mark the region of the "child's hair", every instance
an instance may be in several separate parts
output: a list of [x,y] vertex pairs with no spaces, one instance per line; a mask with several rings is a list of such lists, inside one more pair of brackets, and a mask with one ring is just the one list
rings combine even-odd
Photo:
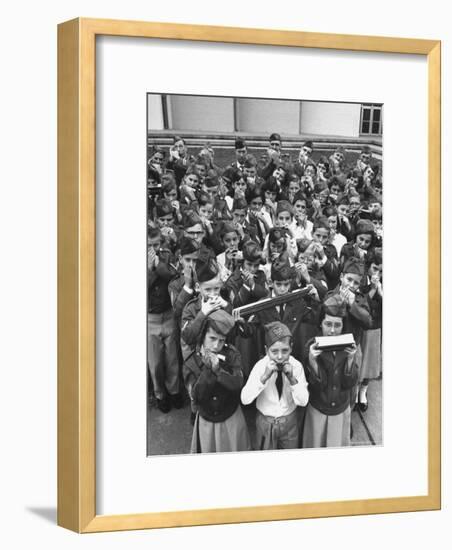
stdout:
[[341,179],[336,176],[332,176],[328,181],[328,187],[331,191],[331,187],[334,185],[337,185],[341,190],[343,189],[343,185]]
[[335,207],[331,205],[324,207],[322,212],[325,217],[335,216],[337,215],[337,211],[336,207]]
[[161,230],[157,227],[150,227],[148,231],[148,238],[150,239],[154,239],[158,237],[162,238],[161,237]]
[[257,165],[257,161],[254,155],[248,154],[245,159],[244,163],[244,167],[246,168],[250,168],[258,166]]
[[288,185],[292,182],[294,182],[300,184],[300,178],[297,173],[291,172],[288,178]]
[[261,190],[256,187],[249,189],[245,192],[245,196],[248,204],[254,199],[257,198],[262,198],[262,195]]
[[177,190],[177,186],[175,182],[167,181],[169,182],[164,183],[162,187],[162,192],[165,194],[167,194],[174,190],[178,191]]
[[175,176],[173,171],[167,170],[161,177],[162,186],[163,185],[174,184],[176,187],[176,181]]
[[192,175],[193,174],[197,176],[199,180],[200,176],[199,172],[194,165],[189,165],[187,168],[187,169],[184,176]]
[[208,204],[211,204],[213,207],[214,202],[210,196],[204,193],[201,193],[198,199],[198,205],[200,206],[204,206]]
[[277,183],[277,179],[272,176],[270,176],[264,183],[261,187],[261,195],[264,201],[265,199],[265,192],[267,191],[272,192],[277,194],[276,198],[278,198],[279,191],[279,187]]
[[269,241],[270,242],[274,244],[275,243],[280,239],[284,239],[285,248],[287,244],[286,241],[287,232],[285,228],[276,227],[272,227],[268,233]]

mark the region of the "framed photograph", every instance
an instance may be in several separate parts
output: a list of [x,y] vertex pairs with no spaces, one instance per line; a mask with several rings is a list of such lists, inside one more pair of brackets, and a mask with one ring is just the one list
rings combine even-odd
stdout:
[[60,24],[58,32],[58,524],[78,533],[440,509],[440,41],[108,20],[78,19]]

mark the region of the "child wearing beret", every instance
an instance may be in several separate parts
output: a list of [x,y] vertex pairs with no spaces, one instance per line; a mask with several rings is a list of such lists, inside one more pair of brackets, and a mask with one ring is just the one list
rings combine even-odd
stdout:
[[[260,246],[255,242],[250,240],[243,244],[242,255],[242,261],[240,261],[234,271],[225,283],[225,289],[229,301],[235,309],[236,308],[258,301],[268,296],[269,292],[265,274],[260,268],[262,259],[262,252]],[[237,335],[235,341],[235,345],[241,353],[245,378],[247,377],[252,367],[259,358],[259,349],[255,344],[254,339],[250,339],[247,331],[242,322],[238,323]]]
[[185,359],[195,348],[198,337],[208,316],[215,311],[223,309],[230,313],[233,310],[231,304],[224,299],[221,294],[223,287],[223,283],[220,277],[219,269],[215,261],[211,260],[205,262],[198,262],[196,273],[195,291],[199,294],[187,303],[182,311],[181,348]]
[[316,219],[313,228],[313,245],[315,258],[318,266],[322,268],[327,280],[328,288],[331,289],[337,285],[339,274],[339,262],[336,248],[329,242],[330,234],[330,227],[327,219],[323,217]]
[[153,227],[148,234],[148,277],[147,281],[148,289],[147,310],[148,332],[148,365],[158,408],[164,413],[168,413],[172,406],[180,408],[184,405],[180,394],[179,365],[178,349],[176,340],[177,336],[176,323],[167,284],[176,276],[176,270],[169,250],[162,247],[163,240],[161,230]]
[[361,219],[357,221],[355,228],[355,237],[354,242],[350,242],[342,246],[340,261],[342,267],[347,259],[353,257],[366,262],[366,256],[372,252],[374,236],[374,224],[369,220]]
[[[306,373],[309,384],[310,399],[306,412],[303,433],[303,448],[322,447],[340,447],[350,445],[350,428],[351,422],[350,391],[356,384],[358,377],[358,367],[355,362],[356,344],[337,351],[327,351],[319,349],[312,338],[306,345],[307,357],[305,361]],[[320,328],[323,336],[336,336],[342,333],[344,324],[343,320],[347,313],[344,299],[339,295],[334,295],[323,303]]]
[[221,308],[211,313],[207,319],[200,334],[196,348],[187,358],[183,367],[184,381],[193,400],[196,412],[191,448],[192,453],[239,451],[251,450],[250,438],[240,403],[240,392],[244,384],[240,355],[234,347],[226,343],[226,338],[234,327],[234,318]]
[[382,361],[382,305],[383,299],[382,276],[382,256],[381,249],[375,249],[373,256],[368,265],[366,279],[360,291],[367,297],[372,319],[372,327],[363,331],[362,340],[362,363],[359,375],[359,382],[358,401],[355,405],[363,412],[367,411],[368,405],[367,393],[369,381],[377,378],[381,375]]
[[254,366],[246,383],[241,392],[241,400],[244,405],[250,404],[256,399],[256,425],[257,449],[294,449],[299,447],[299,426],[297,410],[297,406],[305,407],[310,397],[302,364],[291,355],[293,338],[291,332],[288,327],[279,321],[274,321],[265,326],[266,355]]

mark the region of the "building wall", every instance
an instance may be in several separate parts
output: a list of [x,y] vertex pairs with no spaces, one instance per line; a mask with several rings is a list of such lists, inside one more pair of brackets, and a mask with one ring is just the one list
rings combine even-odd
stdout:
[[256,99],[237,99],[237,114],[238,130],[243,132],[268,133],[277,132],[281,134],[299,134],[300,130],[300,101]]
[[164,130],[164,124],[162,102],[162,96],[159,94],[148,94],[147,98],[148,102],[148,128],[152,128],[154,130]]
[[309,133],[321,135],[334,135],[352,137],[358,137],[360,133],[360,122],[361,104],[343,103],[315,102],[302,102],[301,111],[301,128],[303,133]]
[[170,99],[170,106],[172,127],[176,130],[203,131],[230,132],[234,132],[234,113],[233,98],[186,96],[173,95]]
[[[236,131],[266,135],[275,132],[285,135],[313,134],[318,135],[331,135],[349,137],[360,137],[361,104],[326,102],[255,99],[236,98],[236,120],[237,128],[234,128],[234,98],[173,95],[167,97],[169,129],[177,131],[191,131],[227,133]],[[148,97],[148,127],[152,130],[160,130],[164,128],[161,95],[151,94]]]

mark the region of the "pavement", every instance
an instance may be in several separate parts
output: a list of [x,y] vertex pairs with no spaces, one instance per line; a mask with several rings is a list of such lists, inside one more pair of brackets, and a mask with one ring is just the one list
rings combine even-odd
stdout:
[[[166,415],[156,408],[154,401],[150,399],[148,403],[147,442],[147,455],[165,455],[186,454],[190,452],[192,432],[192,426],[190,422],[190,405],[187,397],[185,405],[181,410],[173,409]],[[382,445],[382,379],[370,381],[368,391],[368,408],[366,412],[352,411],[352,420],[353,436],[351,442],[352,446]],[[251,405],[243,408],[252,441],[254,441],[255,429],[255,406]]]

